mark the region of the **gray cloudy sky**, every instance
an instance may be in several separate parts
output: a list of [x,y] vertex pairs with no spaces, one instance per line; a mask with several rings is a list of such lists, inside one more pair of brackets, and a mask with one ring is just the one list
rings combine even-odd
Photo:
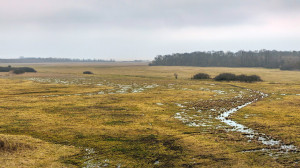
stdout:
[[121,60],[146,59],[151,60],[157,55],[174,53],[213,50],[230,50],[234,51],[242,49],[247,50],[266,49],[289,50],[300,50],[300,0],[295,0],[0,0],[0,58],[16,58],[20,56],[31,57],[51,57],[112,59]]

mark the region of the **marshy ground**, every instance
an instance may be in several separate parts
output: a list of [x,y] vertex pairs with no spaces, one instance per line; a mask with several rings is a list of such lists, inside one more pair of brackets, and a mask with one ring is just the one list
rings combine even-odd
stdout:
[[[0,73],[0,156],[1,167],[182,167],[299,167],[300,129],[300,71],[281,71],[277,69],[249,68],[216,68],[148,66],[144,64],[115,63],[99,64],[74,64],[39,64],[25,65],[35,68],[39,73],[28,73],[20,75],[5,73]],[[228,82],[218,82],[211,80],[189,80],[193,75],[200,72],[207,73],[212,76],[225,72],[238,74],[259,75],[265,81],[254,83]],[[95,73],[90,75],[82,74],[83,70]],[[178,80],[174,78],[173,73],[178,73]],[[234,111],[229,115],[224,115],[228,111]]]

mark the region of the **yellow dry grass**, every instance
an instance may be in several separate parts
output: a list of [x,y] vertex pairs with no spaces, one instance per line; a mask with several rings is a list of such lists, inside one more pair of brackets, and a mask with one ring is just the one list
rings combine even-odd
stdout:
[[[217,120],[211,119],[207,116],[199,116],[204,120],[211,120],[211,126],[190,127],[173,117],[182,110],[176,103],[185,104],[189,109],[195,104],[217,100],[225,100],[221,103],[231,103],[240,91],[249,94],[245,88],[266,92],[270,96],[243,109],[233,116],[237,121],[281,140],[289,144],[293,144],[299,147],[299,96],[295,95],[299,92],[300,72],[294,71],[282,71],[275,69],[249,68],[211,68],[189,67],[150,67],[144,64],[44,64],[22,65],[33,67],[39,72],[34,74],[28,73],[20,75],[1,73],[0,86],[0,116],[0,132],[5,136],[27,135],[12,142],[16,145],[25,144],[35,150],[27,150],[26,145],[20,150],[20,154],[8,152],[1,159],[8,160],[20,160],[12,166],[22,166],[22,161],[27,162],[33,167],[70,166],[70,164],[77,167],[99,165],[130,167],[277,167],[296,166],[294,161],[298,157],[293,155],[277,160],[261,152],[247,153],[241,151],[266,147],[258,142],[249,143],[241,133],[235,132],[227,132],[215,126],[223,125]],[[211,80],[197,81],[190,80],[191,76],[200,72],[207,73],[213,76],[223,72],[230,72],[238,74],[256,74],[261,76],[264,82],[254,83],[224,82],[216,82]],[[92,71],[95,75],[83,75],[82,72],[87,70]],[[208,103],[206,109],[212,109],[216,108],[214,103]],[[40,162],[35,162],[39,155],[43,158]],[[173,74],[177,72],[179,79],[175,80]],[[191,114],[200,114],[191,109]],[[41,140],[32,140],[28,135]],[[217,94],[223,90],[226,94]],[[215,117],[217,112],[210,114]]]
[[23,135],[8,135],[0,134],[0,163],[1,163],[0,167],[6,168],[8,167],[12,168],[27,167],[75,167],[74,165],[68,164],[62,164],[61,161],[63,158],[68,157],[77,153],[79,153],[80,150],[70,146],[61,145],[53,144]]

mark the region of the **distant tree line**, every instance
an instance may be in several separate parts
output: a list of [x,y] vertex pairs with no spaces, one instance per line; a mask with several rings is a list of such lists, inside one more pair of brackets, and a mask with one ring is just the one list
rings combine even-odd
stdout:
[[51,62],[55,63],[64,62],[115,62],[115,60],[109,59],[111,60],[94,59],[79,59],[61,58],[39,58],[31,57],[29,58],[21,57],[17,59],[0,59],[0,63],[46,63]]
[[267,50],[245,51],[242,50],[237,52],[212,51],[204,52],[180,53],[173,54],[169,55],[159,55],[148,65],[153,66],[160,66],[158,65],[167,66],[189,66],[212,67],[256,67],[275,68],[279,68],[285,70],[300,69],[300,51],[285,51]]

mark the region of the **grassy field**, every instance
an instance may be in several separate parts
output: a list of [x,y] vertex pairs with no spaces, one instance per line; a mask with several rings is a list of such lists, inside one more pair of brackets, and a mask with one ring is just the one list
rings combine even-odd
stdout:
[[[0,166],[5,167],[178,167],[299,167],[299,151],[284,152],[279,150],[279,145],[270,146],[261,143],[259,139],[249,139],[243,133],[236,131],[230,131],[231,127],[217,119],[221,113],[254,100],[259,99],[230,116],[231,119],[250,128],[282,142],[283,144],[290,145],[300,148],[300,71],[281,71],[277,69],[249,68],[178,67],[150,66],[140,63],[90,63],[74,64],[17,64],[11,66],[29,66],[35,68],[39,73],[28,73],[20,75],[14,75],[10,73],[0,73],[0,155]],[[227,72],[238,74],[259,75],[265,81],[256,83],[226,82],[218,82],[211,80],[191,80],[192,75],[200,72],[207,73],[213,77],[220,73]],[[83,75],[82,71],[92,71],[94,75]],[[257,91],[265,93],[269,97],[261,98]],[[173,73],[178,73],[178,80],[174,78]]]

